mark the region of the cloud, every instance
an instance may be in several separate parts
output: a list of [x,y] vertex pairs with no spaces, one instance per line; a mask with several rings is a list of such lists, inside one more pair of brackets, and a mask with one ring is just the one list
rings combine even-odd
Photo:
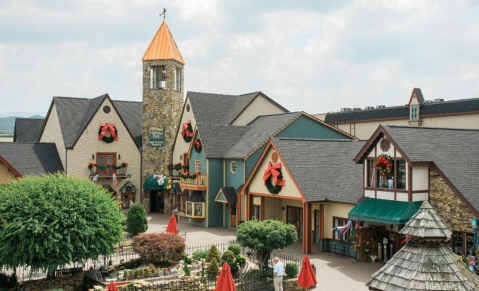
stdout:
[[239,94],[260,90],[291,110],[304,110],[311,113],[334,111],[344,107],[361,107],[380,104],[391,105],[405,104],[413,87],[421,87],[427,99],[453,99],[479,97],[478,73],[479,67],[479,4],[473,1],[421,0],[379,0],[311,1],[195,0],[177,0],[161,1],[153,0],[115,1],[109,0],[63,1],[8,0],[0,2],[0,89],[0,98],[10,98],[3,111],[37,111],[41,107],[47,109],[52,97],[57,95],[91,97],[107,93],[115,99],[130,100],[142,100],[142,56],[162,20],[158,15],[164,7],[168,9],[167,22],[186,62],[185,73],[186,90],[218,93]]

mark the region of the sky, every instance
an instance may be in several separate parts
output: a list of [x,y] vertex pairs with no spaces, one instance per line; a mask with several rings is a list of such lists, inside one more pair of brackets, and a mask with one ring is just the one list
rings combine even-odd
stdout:
[[217,0],[85,0],[79,1],[55,0],[0,0],[0,112],[46,112],[53,96],[94,97],[107,93],[115,100],[142,101],[142,56],[162,21],[159,15],[164,7],[168,10],[167,22],[185,61],[185,91],[233,94],[261,91],[292,111],[305,111],[312,114],[336,111],[343,107],[388,106],[406,104],[414,87],[421,88],[426,100],[441,98],[447,100],[479,97],[479,0],[365,0],[347,1]]

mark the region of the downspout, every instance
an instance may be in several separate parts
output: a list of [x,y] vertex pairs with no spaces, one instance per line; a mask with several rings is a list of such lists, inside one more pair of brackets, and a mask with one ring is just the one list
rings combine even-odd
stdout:
[[68,164],[68,159],[67,157],[68,149],[65,149],[65,174],[67,174]]
[[143,181],[142,170],[143,152],[143,148],[140,148],[140,202],[143,206]]

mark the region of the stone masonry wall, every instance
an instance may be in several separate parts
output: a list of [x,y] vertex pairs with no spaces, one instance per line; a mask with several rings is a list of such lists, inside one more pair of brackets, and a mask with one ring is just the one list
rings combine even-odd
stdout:
[[445,222],[451,231],[466,232],[472,233],[471,220],[474,216],[467,206],[462,202],[436,171],[432,168],[430,168],[430,201],[433,207]]
[[[143,62],[143,125],[142,129],[143,133],[143,141],[142,181],[154,174],[168,174],[167,165],[171,158],[174,139],[181,114],[183,102],[184,86],[184,66],[176,61],[170,60],[153,60]],[[150,75],[149,66],[165,66],[166,71],[165,85],[165,89],[153,90],[150,89]],[[149,129],[152,127],[163,128],[165,135],[165,147],[148,147]],[[181,81],[181,91],[174,90],[175,74],[175,68],[182,68]],[[149,192],[145,191],[144,205],[149,213],[150,210],[150,201]],[[170,200],[165,198],[165,212],[169,212]]]

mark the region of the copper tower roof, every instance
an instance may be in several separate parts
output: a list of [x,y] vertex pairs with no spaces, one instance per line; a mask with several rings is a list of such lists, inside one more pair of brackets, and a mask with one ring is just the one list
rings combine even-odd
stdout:
[[178,48],[172,35],[167,25],[165,19],[163,21],[145,53],[142,59],[143,61],[152,60],[174,60],[184,65],[185,63]]

